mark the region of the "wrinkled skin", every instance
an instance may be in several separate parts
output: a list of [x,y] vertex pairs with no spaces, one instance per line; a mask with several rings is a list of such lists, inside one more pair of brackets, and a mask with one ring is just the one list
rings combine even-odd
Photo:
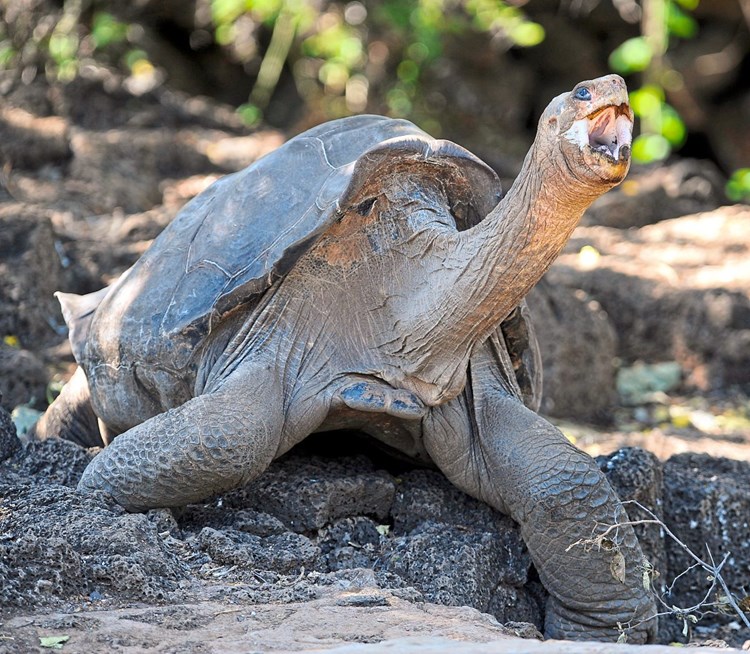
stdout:
[[[310,433],[344,427],[360,429],[416,459],[435,463],[457,487],[515,518],[550,597],[544,630],[549,638],[617,640],[619,623],[635,625],[628,634],[630,642],[644,642],[655,634],[654,606],[641,585],[642,554],[631,527],[617,529],[609,549],[587,551],[572,544],[628,517],[596,464],[524,403],[501,324],[552,263],[590,202],[624,178],[628,168],[632,120],[624,84],[617,75],[586,82],[553,100],[541,118],[536,139],[518,179],[505,198],[476,225],[457,229],[455,189],[467,184],[460,159],[445,158],[438,146],[391,145],[364,159],[377,168],[374,175],[362,163],[342,199],[339,215],[283,276],[269,285],[257,303],[239,303],[203,332],[185,366],[168,365],[179,359],[183,342],[159,335],[159,360],[149,361],[153,338],[150,326],[170,309],[155,305],[146,317],[137,300],[169,283],[147,259],[110,290],[90,299],[78,322],[70,316],[71,337],[81,368],[37,427],[37,436],[61,435],[85,444],[110,443],[91,463],[80,482],[80,490],[104,489],[129,510],[182,505],[246,483]],[[624,556],[624,573],[612,563]]]

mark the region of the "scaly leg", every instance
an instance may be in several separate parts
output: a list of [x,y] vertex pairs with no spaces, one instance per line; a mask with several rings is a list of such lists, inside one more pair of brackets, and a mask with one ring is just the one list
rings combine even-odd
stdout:
[[265,470],[278,451],[284,424],[283,396],[280,383],[270,371],[259,366],[242,372],[236,372],[212,391],[194,398],[180,406],[151,418],[116,437],[113,442],[94,458],[84,472],[78,487],[82,491],[101,489],[110,493],[120,505],[134,511],[158,507],[180,506],[247,483]]
[[603,548],[574,545],[579,541],[602,533],[607,526],[629,520],[610,485],[593,460],[573,446],[554,426],[524,406],[501,373],[499,344],[488,342],[471,358],[470,381],[464,394],[448,405],[436,408],[425,421],[425,445],[436,463],[456,486],[512,517],[518,523],[542,582],[550,594],[546,612],[545,635],[551,638],[617,640],[619,633],[618,623],[634,627],[627,632],[629,642],[651,641],[656,633],[655,606],[642,585],[643,556],[632,528],[626,525],[611,531]]
[[100,431],[97,418],[91,406],[88,382],[83,369],[79,367],[71,378],[64,386],[60,394],[41,417],[30,431],[28,435],[29,440],[43,440],[53,437],[57,437],[72,441],[84,447],[104,446]]

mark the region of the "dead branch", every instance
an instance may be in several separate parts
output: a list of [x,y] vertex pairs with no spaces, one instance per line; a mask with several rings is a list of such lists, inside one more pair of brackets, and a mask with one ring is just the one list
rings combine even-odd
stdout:
[[[622,642],[626,641],[626,631],[662,616],[673,616],[683,621],[684,626],[683,633],[687,634],[688,622],[696,623],[705,616],[708,610],[721,609],[724,604],[728,604],[746,626],[750,629],[750,620],[741,608],[722,575],[722,570],[730,556],[728,552],[717,565],[710,550],[706,545],[708,561],[702,559],[674,534],[661,519],[650,510],[635,500],[621,501],[622,505],[632,504],[642,511],[649,517],[638,520],[630,520],[610,525],[596,524],[590,538],[580,539],[567,547],[566,551],[581,545],[587,552],[594,548],[615,551],[619,550],[617,542],[610,537],[614,531],[615,537],[620,527],[644,525],[657,525],[695,562],[676,576],[662,594],[657,592],[650,581],[649,570],[644,567],[644,587],[654,595],[656,600],[665,610],[638,623],[620,625]],[[677,580],[692,570],[700,567],[709,574],[710,586],[699,603],[689,607],[680,607],[670,604],[664,599],[664,595],[671,595]],[[716,603],[709,600],[719,586],[724,594]],[[603,527],[605,528],[599,535],[594,533]]]

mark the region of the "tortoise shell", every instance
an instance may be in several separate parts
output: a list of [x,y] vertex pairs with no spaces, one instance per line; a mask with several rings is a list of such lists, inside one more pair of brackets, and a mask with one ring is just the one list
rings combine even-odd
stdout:
[[[187,204],[140,258],[104,295],[94,312],[66,311],[75,355],[81,364],[89,368],[102,355],[101,342],[94,353],[87,347],[88,335],[117,334],[119,344],[125,343],[139,352],[139,364],[176,372],[187,368],[200,345],[226,315],[241,306],[251,308],[275,282],[284,276],[325,231],[341,217],[365,181],[371,181],[384,166],[403,165],[428,159],[434,164],[449,166],[463,177],[460,184],[447,186],[448,197],[458,230],[467,229],[481,220],[501,200],[501,185],[495,172],[471,153],[450,141],[436,140],[408,121],[365,115],[333,121],[304,132],[242,171],[223,177]],[[527,351],[537,347],[528,337],[527,316],[518,312],[505,329],[514,345],[509,348],[524,395],[536,395],[528,383],[538,373],[529,370]],[[107,352],[107,360],[117,365],[119,348]],[[414,166],[414,174],[424,175],[424,166]],[[85,329],[76,329],[75,320],[86,321]]]

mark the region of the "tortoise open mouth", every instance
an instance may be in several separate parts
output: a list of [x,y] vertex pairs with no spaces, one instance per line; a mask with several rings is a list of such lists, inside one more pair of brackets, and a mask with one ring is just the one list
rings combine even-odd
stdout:
[[597,110],[587,116],[588,145],[595,152],[600,153],[614,162],[618,162],[629,159],[632,142],[632,132],[633,126],[632,113],[628,104],[623,103],[619,105],[610,105]]

